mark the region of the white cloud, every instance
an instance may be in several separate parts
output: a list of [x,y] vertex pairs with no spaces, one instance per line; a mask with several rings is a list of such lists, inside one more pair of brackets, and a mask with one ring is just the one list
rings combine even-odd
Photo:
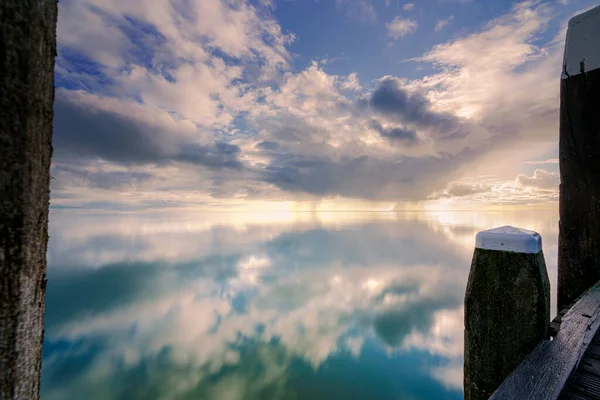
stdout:
[[416,21],[409,19],[404,19],[400,17],[395,17],[392,21],[386,24],[387,34],[395,40],[397,40],[405,36],[416,32],[418,25]]
[[[527,1],[516,4],[507,14],[488,23],[480,31],[437,45],[415,61],[432,64],[437,71],[426,77],[410,80],[387,76],[373,82],[377,90],[386,82],[395,82],[395,93],[381,93],[405,111],[398,113],[374,110],[370,93],[354,74],[330,75],[316,61],[303,70],[290,71],[288,46],[294,35],[283,32],[269,10],[243,1],[237,6],[214,0],[186,5],[160,0],[154,8],[142,3],[111,0],[95,6],[93,0],[61,2],[59,42],[63,51],[57,61],[57,75],[79,89],[75,91],[58,90],[57,98],[80,104],[80,112],[89,116],[105,115],[136,132],[143,130],[152,150],[160,149],[161,164],[128,166],[95,152],[93,161],[54,159],[53,204],[72,205],[96,202],[155,204],[176,201],[209,205],[261,200],[316,200],[341,197],[392,201],[425,199],[434,192],[438,199],[452,201],[460,187],[447,182],[461,182],[466,174],[501,174],[495,178],[504,183],[503,193],[514,193],[522,203],[528,193],[515,186],[514,178],[523,160],[534,160],[555,145],[558,105],[555,65],[560,65],[562,36],[544,44],[536,39],[544,32],[552,15],[549,4]],[[415,32],[419,24],[414,20],[397,17],[385,26],[394,40]],[[92,73],[77,69],[65,49],[88,56],[99,68]],[[179,153],[189,145],[204,146],[206,153],[198,166],[186,165],[189,155]],[[337,7],[360,10],[371,16],[367,1],[339,1]],[[500,190],[500,183],[472,182],[472,188]],[[550,195],[530,192],[531,199],[547,200]],[[459,197],[488,199],[486,192]],[[222,154],[215,150],[218,143],[231,145]],[[189,21],[170,17],[190,14]],[[424,125],[419,119],[429,119],[434,124]],[[93,39],[106,32],[105,41]]]
[[454,15],[450,15],[449,17],[445,19],[437,20],[437,21],[434,28],[435,32],[439,32],[440,31],[452,21],[454,20]]
[[343,89],[358,91],[362,89],[358,79],[358,76],[356,72],[350,74],[344,79],[343,77],[340,81],[340,87]]
[[407,3],[403,5],[403,10],[408,11],[410,11],[414,9],[415,8],[415,4],[413,3]]
[[[560,65],[561,46],[539,47],[531,43],[535,35],[543,31],[550,19],[550,10],[547,5],[527,1],[515,5],[511,13],[490,22],[483,31],[443,44],[435,46],[419,60],[432,63],[440,69],[439,73],[427,77],[419,83],[431,89],[430,94],[441,107],[457,110],[459,114],[493,123],[507,120],[505,114],[511,112],[519,123],[533,123],[533,120],[524,120],[533,113],[547,112],[557,110],[557,89],[552,82],[555,77],[555,65]],[[556,123],[552,118],[545,118],[534,132],[548,136],[550,132],[548,122]],[[530,67],[519,71],[515,69],[526,64]],[[530,130],[528,135],[535,135]],[[481,48],[487,49],[483,54]]]
[[558,173],[549,172],[543,169],[536,169],[531,177],[521,174],[516,178],[517,185],[521,186],[520,187],[541,189],[548,190],[557,190],[560,182],[560,177]]
[[[486,153],[468,165],[464,164],[464,172],[475,169],[480,174],[495,174],[499,179],[508,180],[518,172],[518,165],[526,160],[555,148],[555,133],[558,127],[558,88],[553,82],[557,80],[556,66],[561,64],[563,37],[561,33],[554,39],[542,45],[533,42],[547,27],[552,15],[552,9],[548,4],[528,1],[515,4],[510,12],[489,22],[482,31],[435,46],[417,61],[432,63],[439,71],[420,80],[411,81],[408,86],[425,90],[438,109],[454,113],[467,118],[477,125],[485,126],[490,136],[471,136],[469,139],[488,143]],[[486,51],[481,53],[483,47]]]
[[483,182],[474,182],[451,182],[447,187],[447,188],[440,193],[435,193],[429,196],[430,199],[436,199],[458,197],[473,195],[490,191],[492,186]]
[[[231,83],[244,77],[251,83],[252,68],[258,68],[261,76],[266,77],[274,71],[288,66],[289,55],[285,46],[293,39],[293,35],[285,35],[275,21],[244,1],[234,8],[218,0],[210,0],[194,3],[174,3],[164,0],[153,2],[151,6],[146,2],[138,1],[119,2],[115,0],[99,3],[93,0],[74,1],[68,0],[61,3],[58,39],[61,49],[58,62],[65,80],[71,79],[68,72],[72,68],[62,55],[66,50],[79,52],[100,64],[101,70],[113,84],[105,85],[104,90],[117,97],[138,98],[143,102],[206,126],[229,124],[236,114],[251,107],[255,95],[247,85]],[[215,48],[240,61],[234,65],[213,54]],[[133,54],[144,52],[147,59],[140,59]]]
[[559,163],[559,159],[557,158],[553,158],[555,159],[549,159],[541,161],[526,161],[522,163],[524,164],[534,165],[551,164],[557,164]]

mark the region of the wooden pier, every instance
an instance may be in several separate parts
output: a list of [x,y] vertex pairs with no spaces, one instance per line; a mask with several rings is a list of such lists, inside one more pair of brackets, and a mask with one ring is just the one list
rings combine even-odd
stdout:
[[503,227],[479,233],[465,297],[465,345],[464,390],[466,400],[492,399],[497,400],[600,400],[600,6],[572,18],[568,25],[560,87],[560,130],[559,157],[561,174],[557,304],[560,311],[553,321],[548,321],[549,306],[546,269],[541,246],[541,239],[537,233],[511,227]]
[[[597,336],[600,326],[600,283],[597,283],[584,294],[563,316],[558,331],[554,337],[549,337],[541,341],[534,349],[500,386],[490,398],[494,400],[515,399],[546,400],[564,398],[567,394],[578,395],[578,389],[590,384],[590,379],[596,382],[596,386],[600,386],[600,375],[592,376],[580,370],[584,356]],[[588,380],[575,383],[578,375]],[[584,399],[594,399],[597,397],[580,397]]]

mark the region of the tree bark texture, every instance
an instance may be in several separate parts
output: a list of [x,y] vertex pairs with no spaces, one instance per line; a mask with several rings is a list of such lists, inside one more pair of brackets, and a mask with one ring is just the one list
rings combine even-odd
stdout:
[[56,53],[57,0],[0,0],[0,399],[38,399],[40,395],[40,380],[43,337],[44,301],[46,281],[46,255],[48,235],[49,183],[54,92],[54,64]]

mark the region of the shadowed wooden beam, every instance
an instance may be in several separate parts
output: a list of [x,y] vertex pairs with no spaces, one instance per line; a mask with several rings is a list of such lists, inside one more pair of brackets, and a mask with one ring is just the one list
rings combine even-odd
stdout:
[[48,237],[49,177],[54,91],[54,65],[56,50],[57,0],[0,0],[0,399],[39,399],[42,350],[47,241]]

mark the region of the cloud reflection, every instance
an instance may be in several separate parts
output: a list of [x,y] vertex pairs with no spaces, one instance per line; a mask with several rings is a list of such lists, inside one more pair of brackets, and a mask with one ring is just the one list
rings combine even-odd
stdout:
[[167,399],[206,398],[232,399],[293,398],[462,398],[462,304],[476,230],[510,223],[540,231],[545,240],[544,248],[551,279],[555,263],[557,222],[554,213],[489,214],[394,213],[323,216],[309,214],[269,223],[243,218],[234,223],[205,215],[112,217],[53,213],[51,217],[43,388],[43,398],[163,398]]

